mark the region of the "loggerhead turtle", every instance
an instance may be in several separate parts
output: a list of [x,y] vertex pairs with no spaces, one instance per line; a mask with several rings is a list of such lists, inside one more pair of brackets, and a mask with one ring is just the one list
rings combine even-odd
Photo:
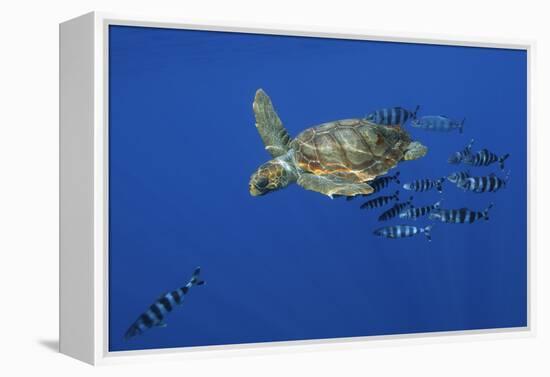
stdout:
[[251,196],[259,196],[285,187],[294,182],[306,189],[327,195],[331,198],[335,195],[345,196],[366,195],[372,193],[373,189],[368,182],[386,173],[400,161],[418,159],[426,154],[428,148],[417,142],[412,142],[408,133],[400,127],[385,126],[372,123],[364,119],[347,119],[325,123],[305,130],[292,140],[275,111],[270,99],[263,90],[259,89],[256,93],[253,105],[256,121],[256,126],[267,150],[273,158],[259,167],[250,179],[249,188]]

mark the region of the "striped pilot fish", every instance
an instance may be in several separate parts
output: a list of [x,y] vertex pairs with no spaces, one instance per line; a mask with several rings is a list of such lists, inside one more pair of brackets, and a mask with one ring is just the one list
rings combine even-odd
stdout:
[[412,206],[403,210],[403,211],[399,213],[399,218],[404,219],[411,219],[416,220],[416,219],[427,215],[435,209],[439,209],[441,205],[441,200],[431,205],[419,207]]
[[450,182],[459,185],[461,181],[462,181],[465,179],[470,177],[470,173],[469,170],[467,171],[455,172],[448,176],[447,179]]
[[416,119],[416,115],[419,109],[418,105],[414,111],[414,113],[408,110],[401,107],[393,107],[380,109],[369,114],[364,118],[368,121],[376,124],[390,126],[400,126],[406,123],[410,119]]
[[498,162],[501,170],[504,170],[504,162],[509,156],[509,154],[506,154],[500,157],[486,149],[483,149],[472,155],[466,156],[463,161],[465,163],[474,166],[488,166],[496,162]]
[[188,283],[184,286],[180,288],[162,295],[157,301],[150,306],[148,310],[143,313],[130,327],[125,334],[124,338],[129,339],[144,332],[144,331],[153,327],[166,327],[166,324],[164,320],[165,315],[173,310],[174,307],[183,303],[184,296],[188,293],[189,289],[193,286],[203,285],[205,282],[199,279],[200,267],[197,267]]
[[509,179],[509,172],[504,179],[498,177],[492,172],[489,176],[470,177],[466,178],[458,183],[456,185],[466,191],[471,191],[477,193],[491,192],[495,192],[501,189],[506,187],[507,182]]
[[459,133],[463,133],[463,127],[465,119],[461,121],[457,121],[449,118],[445,116],[437,115],[427,115],[429,116],[424,116],[418,119],[413,119],[411,123],[412,127],[418,128],[431,131],[446,132],[450,132],[458,129]]
[[430,225],[423,228],[409,225],[394,225],[376,229],[373,234],[384,237],[394,239],[398,238],[411,237],[417,234],[423,233],[427,238],[428,241],[431,241],[431,230],[432,226]]
[[457,164],[463,161],[467,156],[471,155],[471,149],[473,145],[475,139],[471,139],[470,141],[465,147],[462,151],[456,152],[448,158],[448,163],[453,164]]
[[396,191],[394,195],[386,196],[381,196],[367,201],[360,206],[361,209],[371,209],[381,207],[387,204],[393,200],[398,201],[399,201],[399,191],[400,190]]
[[400,182],[399,178],[400,172],[396,172],[393,176],[387,176],[379,177],[368,183],[374,190],[373,193],[379,192],[381,190],[389,185],[392,181],[395,181],[398,185]]
[[441,194],[443,190],[442,188],[442,184],[445,180],[445,177],[434,180],[430,179],[421,179],[410,182],[403,185],[403,188],[406,190],[420,192],[431,190],[433,187]]
[[429,219],[434,220],[439,220],[445,223],[453,223],[457,224],[472,223],[480,219],[489,220],[489,211],[493,206],[492,202],[485,210],[481,211],[474,211],[467,208],[453,209],[440,209],[442,208],[434,209],[429,215]]
[[408,201],[399,203],[397,203],[389,209],[384,212],[379,216],[378,220],[381,221],[386,221],[391,219],[397,216],[406,208],[410,207],[412,202],[413,197],[410,197]]

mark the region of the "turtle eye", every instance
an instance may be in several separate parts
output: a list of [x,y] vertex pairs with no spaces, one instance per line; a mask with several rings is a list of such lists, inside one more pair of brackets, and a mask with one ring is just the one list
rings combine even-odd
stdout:
[[255,185],[258,189],[262,189],[264,188],[268,185],[269,181],[266,177],[259,177],[257,181],[256,180]]

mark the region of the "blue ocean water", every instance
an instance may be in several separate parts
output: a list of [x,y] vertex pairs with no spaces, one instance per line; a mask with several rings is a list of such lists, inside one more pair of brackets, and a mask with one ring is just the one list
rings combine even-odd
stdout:
[[[110,210],[109,259],[109,345],[110,351],[478,329],[519,327],[527,324],[527,144],[526,131],[527,59],[525,51],[447,46],[110,26],[109,183]],[[430,204],[442,198],[444,207],[483,210],[493,201],[489,220],[468,224],[433,223],[431,244],[422,236],[393,240],[374,236],[371,231],[383,225],[405,223],[426,226],[431,220],[377,222],[381,210],[364,211],[357,208],[364,200],[333,199],[294,185],[260,198],[248,194],[248,179],[258,166],[270,159],[255,128],[251,102],[258,87],[266,90],[291,136],[305,129],[330,120],[361,117],[383,106],[421,107],[418,115],[442,115],[465,120],[465,133],[436,133],[407,127],[413,137],[430,148],[425,158],[398,164],[402,183],[419,178],[437,178],[468,167],[448,165],[447,158],[474,137],[474,152],[485,147],[498,154],[511,153],[505,164],[511,176],[507,187],[496,193],[463,192],[447,182],[443,192],[412,193],[416,205]],[[201,266],[206,285],[192,288],[182,304],[166,317],[167,328],[154,328],[125,342],[124,332],[161,294],[186,284],[196,266]],[[502,174],[496,165],[471,169],[473,175]],[[399,188],[395,183],[381,193],[392,193]],[[401,189],[402,199],[410,194]]]

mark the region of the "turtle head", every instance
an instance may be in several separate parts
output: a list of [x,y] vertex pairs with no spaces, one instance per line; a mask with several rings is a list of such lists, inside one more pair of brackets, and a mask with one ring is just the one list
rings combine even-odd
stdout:
[[249,191],[252,196],[260,196],[279,189],[286,187],[292,180],[293,175],[287,163],[279,159],[274,159],[260,166],[252,176],[251,176],[249,184]]

